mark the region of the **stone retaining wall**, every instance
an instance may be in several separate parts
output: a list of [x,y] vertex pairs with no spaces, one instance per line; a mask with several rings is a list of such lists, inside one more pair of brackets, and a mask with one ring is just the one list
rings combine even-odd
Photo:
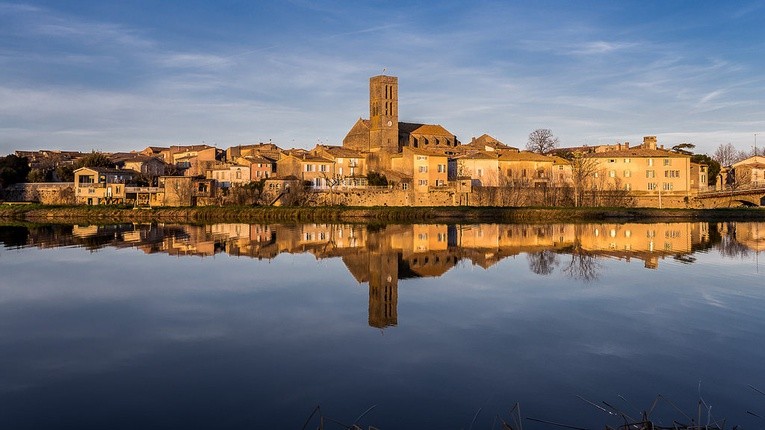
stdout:
[[60,205],[75,204],[74,183],[63,182],[61,183],[27,183],[13,184],[0,191],[0,200],[12,202],[33,202],[54,205]]

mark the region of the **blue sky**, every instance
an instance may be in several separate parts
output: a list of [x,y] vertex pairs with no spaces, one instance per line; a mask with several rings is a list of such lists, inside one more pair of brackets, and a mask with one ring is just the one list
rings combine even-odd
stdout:
[[658,135],[660,144],[696,143],[698,152],[712,153],[718,145],[730,142],[743,151],[753,148],[754,133],[765,148],[765,1],[505,2],[322,1],[67,1],[0,2],[0,155],[19,149],[62,149],[122,151],[157,145],[205,143],[222,147],[271,140],[283,147],[312,147],[318,142],[338,145],[357,118],[368,116],[368,77],[382,73],[398,76],[401,121],[439,123],[464,141],[487,132],[511,146],[524,147],[528,134],[536,128],[551,128],[565,146],[627,141],[638,144],[644,135]]

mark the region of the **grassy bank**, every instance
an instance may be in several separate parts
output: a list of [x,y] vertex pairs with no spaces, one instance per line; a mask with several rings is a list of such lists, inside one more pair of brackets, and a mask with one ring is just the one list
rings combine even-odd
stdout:
[[260,223],[289,222],[367,222],[401,223],[468,222],[538,223],[561,222],[609,221],[678,221],[682,220],[759,221],[765,220],[765,209],[757,208],[711,209],[704,210],[682,209],[606,208],[517,208],[495,207],[321,207],[304,208],[284,207],[212,207],[135,209],[117,206],[84,206],[0,205],[0,219],[33,222],[92,224],[123,222],[212,223],[229,222]]

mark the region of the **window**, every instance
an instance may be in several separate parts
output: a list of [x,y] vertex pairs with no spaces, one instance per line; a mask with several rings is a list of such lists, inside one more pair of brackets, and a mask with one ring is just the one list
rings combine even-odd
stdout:
[[663,165],[666,166],[672,165],[671,164],[671,159],[667,158],[666,157],[663,161]]
[[428,169],[427,171],[427,166],[419,166],[418,171],[421,173],[427,173]]
[[522,169],[522,174],[521,176],[525,178],[527,176],[527,172],[526,169]]
[[648,187],[647,185],[648,190],[656,190],[657,186],[657,184],[655,183],[648,183]]
[[438,166],[438,172],[441,173],[446,172],[446,165],[440,164]]
[[410,184],[406,183],[402,183],[402,190],[408,190],[408,185]]
[[477,169],[477,175],[479,178],[483,176],[483,170],[481,169]]
[[678,170],[665,170],[665,177],[670,178],[679,178],[680,176],[680,171]]
[[565,168],[563,167],[565,166],[561,165],[557,167],[560,169],[558,170],[562,170]]
[[631,177],[631,172],[630,170],[626,170],[624,171],[624,175],[625,179],[627,177]]
[[626,158],[625,160],[624,158],[624,163],[631,163],[631,159],[630,158]]
[[609,159],[609,163],[615,163],[615,159]]
[[422,186],[427,186],[428,184],[428,180],[426,180],[420,179],[418,182],[419,185]]
[[629,183],[625,183],[624,188],[625,191],[631,191],[631,184]]
[[614,178],[616,177],[616,172],[614,170],[610,170],[612,171],[609,171],[609,177]]
[[237,170],[236,173],[236,179],[240,179],[242,178],[242,174],[241,170]]
[[427,156],[419,155],[415,158],[418,160],[427,160]]
[[648,166],[653,166],[653,159],[650,158],[646,161],[648,162]]
[[646,178],[655,178],[655,170],[647,170],[646,173]]
[[305,167],[305,172],[313,172],[314,170],[314,166],[310,164],[306,164]]
[[326,172],[327,170],[327,165],[323,164],[321,164],[320,167],[320,171],[322,172]]
[[663,190],[668,191],[674,190],[673,189],[673,184],[671,183],[663,183]]

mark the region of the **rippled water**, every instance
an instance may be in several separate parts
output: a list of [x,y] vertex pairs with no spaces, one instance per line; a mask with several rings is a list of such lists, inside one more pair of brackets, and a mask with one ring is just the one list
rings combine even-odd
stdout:
[[[5,428],[300,428],[318,404],[324,415],[348,424],[374,405],[359,423],[386,429],[419,428],[497,428],[496,416],[510,421],[509,409],[518,401],[523,416],[590,428],[621,422],[583,399],[605,407],[602,400],[633,417],[650,408],[659,393],[694,418],[700,398],[705,404],[702,421],[727,418],[728,427],[762,428],[765,409],[765,383],[765,260],[760,268],[759,254],[765,249],[765,223],[665,223],[657,224],[499,225],[220,225],[0,226],[0,427]],[[659,401],[651,417],[666,423],[688,420],[665,401]],[[539,422],[525,421],[525,428],[556,428]],[[318,427],[316,416],[308,428]]]

